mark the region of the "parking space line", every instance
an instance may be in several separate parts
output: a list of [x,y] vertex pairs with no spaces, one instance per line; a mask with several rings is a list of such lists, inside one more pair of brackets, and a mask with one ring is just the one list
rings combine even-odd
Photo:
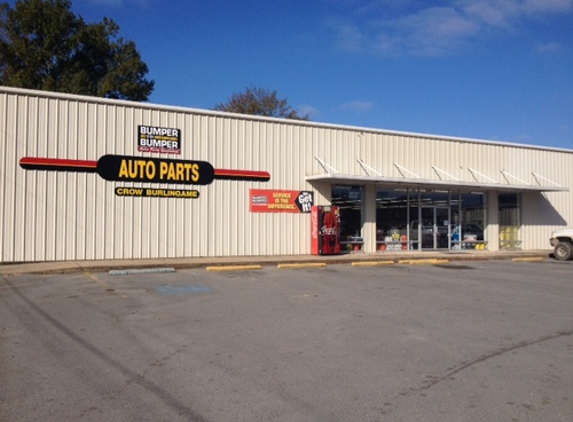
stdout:
[[[106,282],[99,279],[94,275],[88,272],[85,272],[87,273],[83,273],[86,275],[105,289],[106,292],[111,293],[116,293],[116,292],[115,288]],[[127,298],[128,296],[124,294],[120,294],[122,298]]]

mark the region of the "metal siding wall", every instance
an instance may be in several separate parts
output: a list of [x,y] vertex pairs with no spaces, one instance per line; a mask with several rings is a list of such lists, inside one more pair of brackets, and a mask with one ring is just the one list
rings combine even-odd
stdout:
[[[424,179],[435,180],[441,180],[437,172],[433,170],[432,165],[462,181],[471,182],[475,181],[469,169],[476,170],[488,178],[504,183],[505,181],[500,171],[506,170],[529,183],[536,182],[531,174],[531,169],[539,168],[540,163],[537,157],[538,151],[534,150],[475,142],[461,142],[423,137],[418,137],[389,134],[374,134],[364,137],[362,144],[365,152],[362,159],[370,166],[377,170],[385,176],[398,178],[402,177],[401,172],[394,166],[395,162]],[[453,180],[442,172],[442,180]],[[477,175],[478,179],[483,182],[489,181],[484,177]],[[542,166],[539,170],[542,174],[546,167]],[[346,159],[352,161],[354,157],[350,156]]]
[[[310,254],[310,219],[308,214],[250,213],[249,208],[249,189],[314,190],[304,176],[326,173],[314,157],[320,158],[343,174],[364,175],[356,160],[361,159],[387,177],[401,177],[394,161],[425,179],[440,180],[432,165],[461,180],[474,181],[468,169],[472,168],[502,183],[501,169],[533,184],[532,170],[564,186],[573,187],[573,153],[416,135],[286,121],[277,121],[124,102],[0,88],[1,162],[4,170],[0,175],[0,198],[1,226],[0,257],[3,262],[24,261],[148,258],[163,257]],[[208,161],[218,169],[263,170],[270,172],[271,180],[267,183],[216,180],[209,186],[185,187],[200,191],[199,199],[116,197],[115,186],[149,187],[144,184],[107,182],[95,174],[24,171],[17,164],[23,156],[96,160],[104,154],[143,155],[136,150],[137,128],[139,124],[179,128],[182,133],[182,156],[173,158]],[[573,192],[558,192],[541,195],[524,194],[522,237],[526,248],[547,247],[548,232],[559,225],[573,224]],[[550,223],[540,225],[545,213],[553,215]],[[158,154],[144,154],[148,157],[167,156]],[[152,188],[174,188],[170,184]]]
[[540,249],[549,248],[549,237],[552,230],[565,226],[573,226],[573,176],[571,171],[572,161],[572,154],[563,152],[537,151],[535,154],[525,158],[517,157],[523,160],[523,172],[527,173],[527,166],[538,174],[556,183],[570,188],[570,192],[549,192],[541,194],[522,194],[522,225],[521,236],[524,241],[523,249]]
[[15,202],[14,193],[16,189],[15,176],[15,170],[12,158],[14,154],[9,148],[9,144],[15,145],[14,134],[10,133],[8,121],[11,117],[8,112],[11,108],[10,99],[7,95],[0,95],[0,109],[4,112],[0,114],[0,156],[0,165],[3,170],[0,173],[0,212],[1,217],[0,224],[0,261],[4,261],[4,257],[8,257],[8,251],[13,251],[15,245],[13,244],[14,234],[13,235],[14,225],[9,223],[14,222],[13,205]]

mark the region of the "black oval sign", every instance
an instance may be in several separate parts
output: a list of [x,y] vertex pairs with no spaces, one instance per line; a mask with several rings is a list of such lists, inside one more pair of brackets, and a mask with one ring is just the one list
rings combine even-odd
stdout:
[[212,183],[215,177],[215,171],[213,167],[210,163],[202,161],[168,160],[156,158],[147,158],[130,156],[104,155],[97,161],[97,171],[100,176],[106,180],[111,181],[122,181],[177,184],[206,185]]

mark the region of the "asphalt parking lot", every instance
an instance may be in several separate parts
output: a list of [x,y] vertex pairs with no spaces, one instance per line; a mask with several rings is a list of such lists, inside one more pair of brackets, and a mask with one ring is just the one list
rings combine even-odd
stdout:
[[0,420],[13,421],[280,421],[573,421],[573,262],[546,260],[541,262],[467,261],[433,265],[395,265],[379,267],[330,266],[326,268],[285,269],[267,268],[255,271],[210,272],[200,269],[117,276],[106,273],[85,273],[58,275],[24,275],[0,278]]

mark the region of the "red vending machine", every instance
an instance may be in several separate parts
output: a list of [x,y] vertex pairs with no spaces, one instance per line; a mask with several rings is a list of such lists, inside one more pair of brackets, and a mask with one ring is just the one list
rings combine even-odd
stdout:
[[339,227],[340,223],[339,212],[339,208],[335,206],[313,206],[311,210],[311,253],[314,255],[324,255],[339,254],[341,249],[340,246],[340,232]]

